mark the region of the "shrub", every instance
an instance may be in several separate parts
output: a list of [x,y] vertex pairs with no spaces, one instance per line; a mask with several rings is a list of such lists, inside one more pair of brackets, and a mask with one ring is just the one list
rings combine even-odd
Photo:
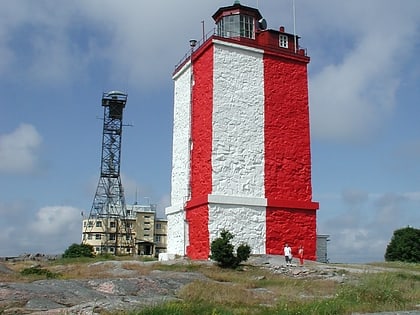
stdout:
[[394,231],[392,238],[386,249],[385,258],[386,261],[397,261],[417,263],[420,262],[420,229],[416,229],[411,227],[407,227]]
[[65,258],[90,257],[94,257],[94,249],[92,245],[86,244],[79,244],[73,243],[75,244],[70,245],[65,251],[62,257]]
[[221,236],[212,241],[211,246],[211,258],[217,262],[220,267],[225,268],[234,268],[238,267],[241,262],[246,260],[250,257],[251,250],[250,246],[246,244],[241,244],[238,248],[236,257],[233,252],[235,247],[230,243],[234,236],[230,232],[226,230],[221,230]]
[[35,267],[26,268],[21,271],[20,272],[21,275],[26,276],[44,276],[48,279],[52,279],[60,277],[59,276],[59,274],[55,273],[54,273],[46,269],[44,269],[38,266],[33,266]]

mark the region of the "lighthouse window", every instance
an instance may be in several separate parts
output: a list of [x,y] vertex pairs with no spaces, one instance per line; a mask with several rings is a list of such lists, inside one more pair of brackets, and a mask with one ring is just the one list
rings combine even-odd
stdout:
[[254,18],[250,16],[235,14],[236,15],[231,15],[223,17],[217,24],[217,35],[219,36],[231,38],[235,37],[239,37],[254,38]]
[[285,35],[279,35],[279,46],[283,48],[288,48],[288,37]]
[[242,37],[251,38],[255,37],[254,36],[254,23],[253,25],[254,20],[253,18],[249,16],[241,15],[240,18],[240,32]]

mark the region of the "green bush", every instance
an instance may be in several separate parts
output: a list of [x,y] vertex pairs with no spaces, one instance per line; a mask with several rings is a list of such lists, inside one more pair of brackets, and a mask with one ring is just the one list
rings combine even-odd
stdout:
[[94,257],[94,249],[92,245],[86,244],[79,244],[73,243],[75,244],[70,245],[65,251],[62,257],[65,258],[90,257]]
[[230,242],[234,236],[230,232],[226,230],[221,230],[221,236],[212,241],[211,246],[211,258],[217,262],[220,267],[225,268],[231,268],[233,269],[239,266],[242,261],[246,261],[249,257],[251,252],[250,246],[246,244],[242,244],[238,247],[236,257],[234,254],[234,246]]
[[21,271],[20,272],[21,275],[26,276],[44,276],[48,279],[52,279],[60,277],[59,276],[59,274],[55,273],[54,273],[46,269],[44,269],[38,266],[33,266],[35,267],[26,268]]
[[416,229],[411,227],[407,227],[401,229],[395,230],[391,240],[386,249],[385,258],[386,261],[398,261],[416,263],[420,262],[420,229]]

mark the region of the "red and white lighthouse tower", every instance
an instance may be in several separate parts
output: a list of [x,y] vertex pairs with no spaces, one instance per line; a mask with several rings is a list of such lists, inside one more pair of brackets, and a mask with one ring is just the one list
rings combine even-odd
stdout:
[[300,47],[294,34],[286,33],[282,27],[278,30],[266,29],[266,23],[257,9],[241,5],[237,0],[233,5],[221,8],[213,15],[217,28],[216,33],[192,49],[191,54],[174,72],[174,119],[171,206],[166,209],[168,224],[168,254],[188,255],[191,259],[205,259],[209,257],[211,241],[220,235],[221,229],[226,229],[234,235],[234,244],[248,243],[254,254],[282,254],[285,242],[293,247],[304,246],[306,259],[316,259],[316,214],[319,204],[312,201],[310,139],[308,97],[307,65],[310,59]]

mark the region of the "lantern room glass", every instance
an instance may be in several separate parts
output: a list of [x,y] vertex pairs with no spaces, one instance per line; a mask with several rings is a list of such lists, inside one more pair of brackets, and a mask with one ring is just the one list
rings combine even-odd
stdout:
[[242,37],[253,39],[255,38],[254,27],[255,23],[255,19],[251,16],[236,14],[232,15],[229,15],[222,18],[217,24],[217,35],[223,37],[229,38]]

